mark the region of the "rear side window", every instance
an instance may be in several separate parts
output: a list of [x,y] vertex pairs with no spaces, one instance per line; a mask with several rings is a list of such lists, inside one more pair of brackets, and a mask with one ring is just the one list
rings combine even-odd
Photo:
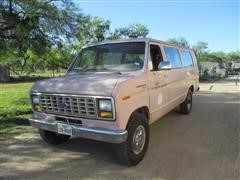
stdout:
[[188,66],[193,66],[193,62],[192,57],[189,51],[185,50],[179,52],[181,52],[182,62],[183,60],[183,66],[187,67]]
[[168,47],[164,47],[164,49],[167,60],[171,62],[172,69],[173,68],[178,68],[182,67],[182,63],[181,62],[179,53],[177,49],[176,48]]

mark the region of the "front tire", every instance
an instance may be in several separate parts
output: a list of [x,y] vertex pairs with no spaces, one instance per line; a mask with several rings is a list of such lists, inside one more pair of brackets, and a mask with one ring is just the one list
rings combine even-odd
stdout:
[[192,99],[193,91],[192,93],[191,89],[189,89],[188,92],[187,96],[183,103],[180,104],[180,113],[185,114],[189,114],[191,112],[192,106]]
[[70,136],[66,135],[58,134],[50,131],[39,129],[39,133],[42,139],[46,142],[53,145],[58,145],[63,143],[69,140]]
[[134,113],[131,117],[130,119],[127,127],[128,135],[127,141],[117,145],[116,148],[116,154],[118,159],[123,165],[132,166],[137,165],[144,157],[146,153],[148,147],[149,141],[149,127],[147,119],[145,116],[139,113]]

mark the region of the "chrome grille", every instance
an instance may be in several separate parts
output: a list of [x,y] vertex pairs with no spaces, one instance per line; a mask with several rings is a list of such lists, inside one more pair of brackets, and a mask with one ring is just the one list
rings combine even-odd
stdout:
[[81,117],[97,117],[96,107],[96,103],[95,98],[91,97],[74,96],[64,95],[57,95],[41,94],[40,97],[41,109],[43,112],[57,114],[69,115]]

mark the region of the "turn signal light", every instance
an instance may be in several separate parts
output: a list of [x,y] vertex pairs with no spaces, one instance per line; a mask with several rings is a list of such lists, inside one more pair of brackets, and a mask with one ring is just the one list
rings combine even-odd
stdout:
[[39,104],[35,104],[34,106],[33,104],[34,110],[39,111],[41,110],[41,108]]
[[105,118],[112,118],[113,116],[112,112],[108,112],[102,111],[104,112],[100,112],[100,117]]

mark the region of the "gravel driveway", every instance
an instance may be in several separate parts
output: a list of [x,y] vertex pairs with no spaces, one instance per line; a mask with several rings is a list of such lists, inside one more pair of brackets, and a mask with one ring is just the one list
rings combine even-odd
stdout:
[[71,139],[69,142],[55,147],[47,144],[41,140],[36,130],[31,127],[27,127],[24,131],[20,129],[15,135],[6,138],[0,142],[0,179],[91,179],[95,178],[100,179],[150,179],[154,178],[163,179],[240,179],[240,128],[240,95],[239,86],[233,78],[215,83],[201,83],[201,91],[195,94],[192,112],[190,115],[180,115],[176,110],[169,113],[151,126],[150,145],[144,160],[140,164],[135,167],[124,167],[118,163],[113,153],[114,147],[110,144],[76,138]]

